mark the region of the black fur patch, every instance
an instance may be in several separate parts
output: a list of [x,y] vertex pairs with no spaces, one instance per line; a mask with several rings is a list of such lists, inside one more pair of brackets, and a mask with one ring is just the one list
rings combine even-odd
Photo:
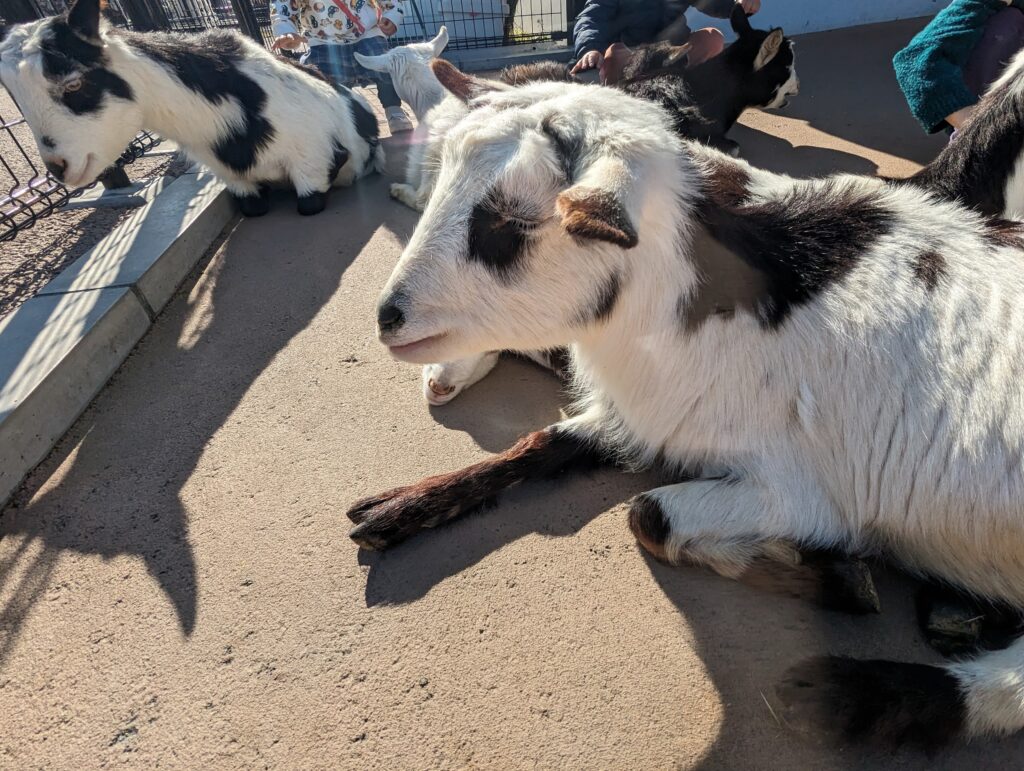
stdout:
[[161,33],[134,34],[122,33],[127,43],[170,70],[183,85],[213,103],[218,104],[233,100],[240,106],[246,125],[234,129],[218,140],[213,149],[218,159],[234,171],[244,173],[255,165],[260,151],[274,138],[275,130],[262,113],[268,99],[266,92],[243,71],[244,50],[238,34],[221,31],[210,31],[199,35],[183,36]]
[[621,278],[618,272],[614,272],[602,283],[591,304],[586,308],[577,313],[576,320],[579,325],[587,325],[604,321],[610,316],[613,311],[621,290]]
[[350,156],[346,148],[343,147],[338,140],[334,140],[333,145],[333,152],[328,179],[328,185],[332,184],[349,158]]
[[567,131],[556,125],[552,116],[542,120],[541,129],[544,134],[550,138],[567,184],[571,184],[575,179],[577,168],[582,151],[582,141],[580,137]]
[[985,221],[985,238],[994,246],[1024,249],[1024,224],[1000,218],[993,218]]
[[654,498],[642,494],[632,500],[628,514],[628,526],[636,538],[649,552],[662,559],[665,557],[664,545],[670,534],[671,528],[661,506]]
[[60,102],[76,115],[84,115],[101,110],[107,95],[130,101],[134,97],[130,86],[120,77],[104,67],[106,59],[102,48],[86,42],[74,33],[67,24],[59,19],[53,19],[50,24],[41,46],[43,71],[48,80],[58,83],[73,73],[79,73],[82,85],[75,91],[65,90],[59,98]]
[[764,276],[768,288],[758,307],[758,317],[765,328],[776,328],[784,322],[793,308],[808,302],[830,285],[843,277],[857,264],[860,254],[894,226],[895,214],[883,206],[877,196],[859,193],[831,180],[820,182],[799,183],[784,197],[773,201],[722,205],[709,198],[698,204],[698,215],[712,238]]
[[907,180],[896,181],[897,184],[914,184],[925,188],[949,200],[958,200],[979,212],[993,216],[1001,216],[1005,208],[1005,186],[1024,148],[1024,133],[1021,129],[1021,117],[1024,113],[1024,95],[1011,83],[1006,83],[985,95],[977,106],[971,120],[959,130],[954,140],[946,144],[937,157],[922,170]]
[[946,274],[946,259],[939,253],[933,250],[920,252],[913,261],[914,276],[924,283],[929,292],[934,290],[942,277]]
[[871,742],[889,745],[914,744],[927,749],[935,749],[963,735],[966,716],[966,707],[957,680],[944,669],[934,666],[877,660],[857,660],[841,657],[821,657],[806,660],[790,669],[776,690],[784,708],[783,717],[786,724],[802,732],[820,735],[837,742]]
[[473,208],[469,224],[469,259],[482,264],[495,274],[502,281],[510,281],[515,278],[528,252],[530,235],[535,226],[527,221],[514,217],[515,207],[499,195],[492,193]]
[[348,94],[350,107],[356,130],[360,137],[372,147],[377,146],[379,135],[379,126],[376,118],[372,112],[361,103],[349,92]]

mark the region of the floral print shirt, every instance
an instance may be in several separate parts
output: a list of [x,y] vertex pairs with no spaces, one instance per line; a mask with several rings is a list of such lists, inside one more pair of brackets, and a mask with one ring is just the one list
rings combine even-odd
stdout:
[[404,0],[326,0],[270,0],[271,22],[274,37],[291,33],[303,35],[310,46],[332,43],[337,44],[349,44],[366,37],[383,36],[378,24],[381,18],[388,18],[397,28],[401,26],[404,15]]

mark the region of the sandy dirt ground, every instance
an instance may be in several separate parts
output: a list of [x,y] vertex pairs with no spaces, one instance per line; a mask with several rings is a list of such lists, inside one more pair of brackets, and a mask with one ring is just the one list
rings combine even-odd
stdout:
[[[757,592],[696,569],[671,569],[645,557],[626,530],[624,500],[656,483],[654,477],[607,470],[510,491],[497,508],[428,533],[383,555],[362,553],[348,540],[344,509],[360,496],[477,460],[558,417],[563,400],[552,377],[525,362],[505,361],[489,378],[444,408],[429,410],[420,397],[418,368],[391,361],[373,337],[374,302],[416,220],[413,213],[387,200],[386,185],[402,168],[396,139],[389,173],[333,195],[327,211],[312,220],[295,217],[292,201],[282,199],[267,218],[239,223],[177,296],[120,371],[0,519],[0,766],[8,768],[291,768],[924,769],[1021,768],[1024,739],[952,749],[940,756],[820,747],[795,737],[772,715],[772,688],[787,667],[805,656],[828,652],[934,661],[912,622],[912,585],[901,577],[879,575],[884,614],[864,619],[829,613],[798,599]],[[932,156],[942,140],[922,137],[899,98],[887,59],[918,25],[900,24],[804,38],[798,45],[803,91],[784,114],[748,116],[734,134],[753,163],[803,173],[840,169],[903,175]]]

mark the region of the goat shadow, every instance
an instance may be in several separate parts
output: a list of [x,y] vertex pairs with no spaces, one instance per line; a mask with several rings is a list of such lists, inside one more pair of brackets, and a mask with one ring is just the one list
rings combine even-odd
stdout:
[[[800,80],[800,92],[779,115],[798,120],[829,135],[845,139],[856,144],[924,165],[936,155],[946,141],[944,135],[927,136],[913,118],[895,76],[891,59],[930,19],[915,19],[802,35],[796,38],[796,67]],[[838,166],[833,170],[862,171]],[[770,159],[765,158],[765,168],[771,168]]]
[[131,355],[130,365],[121,368],[47,459],[30,476],[0,517],[0,595],[8,598],[0,610],[0,667],[6,661],[28,614],[49,588],[60,555],[138,556],[174,608],[182,635],[190,636],[198,620],[197,564],[189,536],[189,517],[179,493],[194,471],[210,439],[223,426],[251,385],[292,338],[303,331],[335,293],[346,270],[382,224],[403,241],[412,233],[418,215],[399,206],[385,206],[386,223],[380,217],[389,182],[404,170],[404,152],[388,153],[389,175],[372,175],[348,189],[333,190],[326,210],[312,219],[296,216],[294,195],[277,194],[270,213],[263,218],[239,221],[226,241],[197,267]]

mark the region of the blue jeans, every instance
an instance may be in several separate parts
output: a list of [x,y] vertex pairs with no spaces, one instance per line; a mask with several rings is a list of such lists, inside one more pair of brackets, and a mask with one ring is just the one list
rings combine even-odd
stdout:
[[378,99],[385,108],[401,105],[401,101],[396,92],[389,74],[365,69],[355,59],[353,53],[373,56],[385,53],[389,47],[386,38],[379,36],[360,39],[354,43],[345,45],[328,43],[311,46],[309,54],[303,59],[303,63],[314,66],[336,84],[351,87],[358,85],[375,84],[377,88]]

